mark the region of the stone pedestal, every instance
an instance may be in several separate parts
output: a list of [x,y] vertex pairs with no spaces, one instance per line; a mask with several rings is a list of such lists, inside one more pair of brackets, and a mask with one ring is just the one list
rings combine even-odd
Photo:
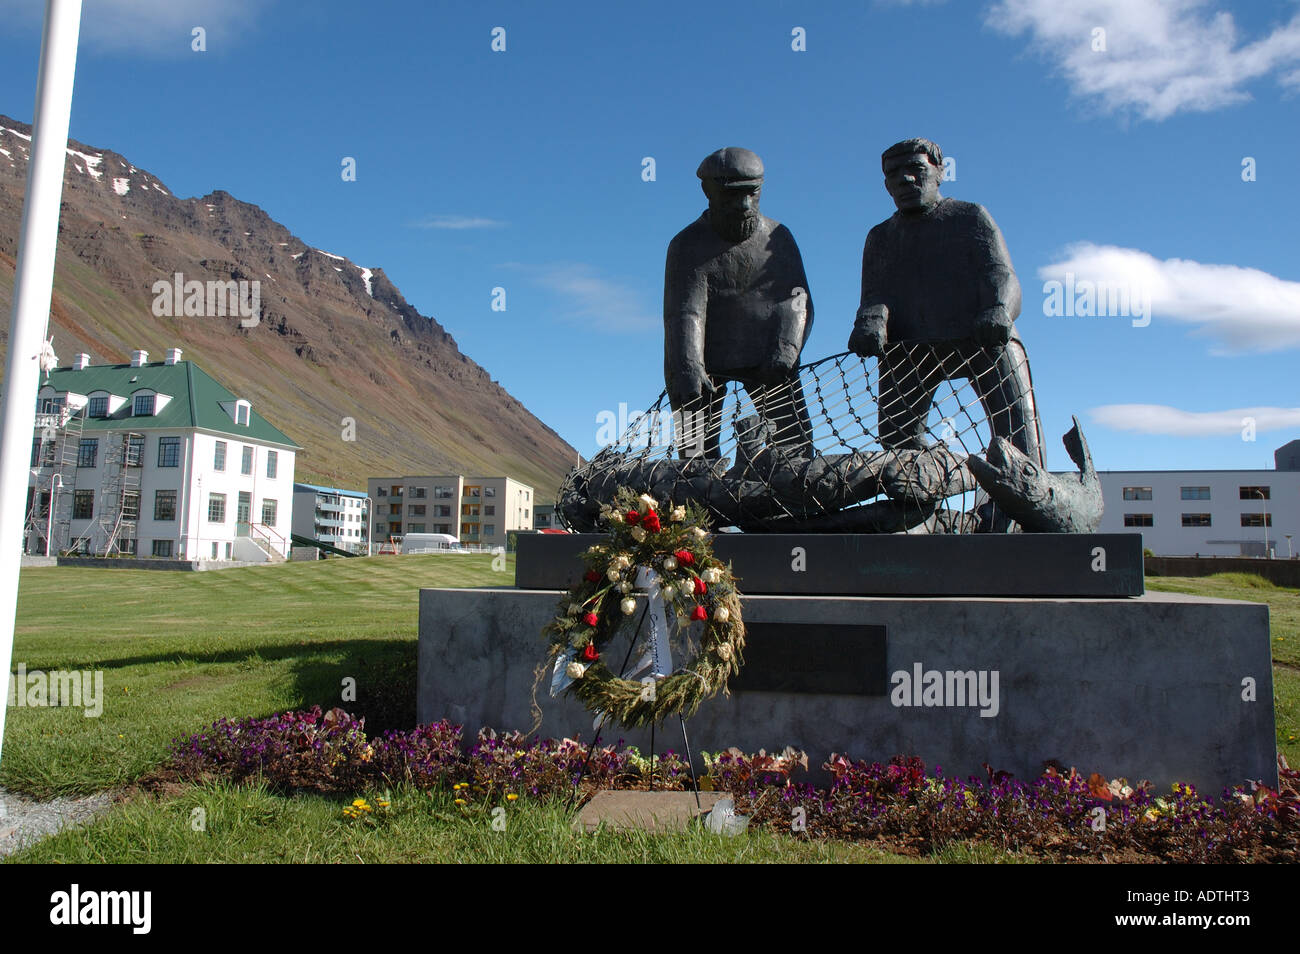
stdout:
[[[748,664],[733,695],[707,701],[689,724],[693,751],[701,750],[802,748],[815,768],[833,752],[881,762],[896,754],[915,755],[948,774],[983,774],[983,763],[1032,779],[1050,758],[1082,772],[1151,780],[1163,789],[1175,781],[1189,781],[1208,794],[1252,778],[1276,785],[1273,701],[1267,605],[1165,593],[1123,599],[746,596],[742,602],[749,632]],[[481,727],[527,730],[533,726],[532,680],[545,648],[541,630],[556,610],[560,592],[509,589],[421,590],[418,717],[422,723],[448,717],[474,733]],[[592,737],[593,716],[572,699],[548,697],[549,672],[538,689],[542,735]],[[657,748],[683,750],[675,719],[658,730]],[[612,727],[604,735],[646,748],[649,733]]]

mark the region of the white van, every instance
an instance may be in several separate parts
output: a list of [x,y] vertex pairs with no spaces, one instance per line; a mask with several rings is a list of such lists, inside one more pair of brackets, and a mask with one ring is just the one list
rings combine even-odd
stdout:
[[450,534],[440,533],[407,533],[402,537],[401,554],[437,552],[460,549],[460,543],[457,537]]

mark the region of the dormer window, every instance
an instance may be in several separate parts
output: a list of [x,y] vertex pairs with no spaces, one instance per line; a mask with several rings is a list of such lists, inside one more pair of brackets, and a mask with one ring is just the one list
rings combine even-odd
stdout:
[[238,425],[245,426],[249,426],[251,415],[251,406],[248,401],[240,400],[235,403],[234,421]]
[[153,416],[155,413],[156,399],[156,395],[152,393],[146,394],[138,394],[134,397],[133,408],[133,416]]
[[90,418],[106,418],[108,415],[108,397],[105,395],[90,397],[87,412]]

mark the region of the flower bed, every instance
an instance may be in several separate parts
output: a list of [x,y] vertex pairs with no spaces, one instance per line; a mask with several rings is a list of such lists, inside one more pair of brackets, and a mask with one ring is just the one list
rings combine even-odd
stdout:
[[[1034,780],[1020,780],[986,766],[986,778],[945,777],[938,766],[929,774],[920,758],[899,756],[882,765],[835,756],[824,766],[833,779],[827,789],[793,780],[808,764],[799,752],[745,754],[733,749],[704,755],[703,789],[732,793],[739,811],[751,817],[750,825],[798,837],[874,840],[919,853],[929,853],[955,841],[976,841],[1060,860],[1076,859],[1211,862],[1300,860],[1300,775],[1280,759],[1281,788],[1240,786],[1209,800],[1189,785],[1175,785],[1169,794],[1156,794],[1149,783],[1082,775],[1053,765]],[[652,760],[622,743],[593,749],[574,739],[553,740],[485,730],[466,748],[461,726],[445,721],[367,739],[363,722],[338,709],[323,712],[318,708],[260,719],[224,720],[173,745],[167,774],[187,781],[222,776],[237,781],[258,779],[282,791],[307,790],[348,794],[395,785],[454,790],[461,801],[494,802],[569,797],[587,759],[583,790],[608,788],[689,788],[687,763],[672,752]]]

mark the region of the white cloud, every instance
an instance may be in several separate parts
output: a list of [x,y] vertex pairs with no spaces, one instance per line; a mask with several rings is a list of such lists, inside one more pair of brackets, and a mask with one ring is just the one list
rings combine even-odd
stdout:
[[462,230],[503,227],[506,223],[486,217],[449,215],[435,215],[415,223],[412,227],[446,230]]
[[[240,40],[241,34],[255,29],[260,15],[269,0],[85,0],[82,13],[79,46],[97,51],[165,58],[193,55],[216,55]],[[40,30],[44,14],[44,5],[26,0],[0,0],[0,15],[8,25],[21,24]],[[206,32],[207,54],[196,53],[191,49],[192,29],[202,26]]]
[[[1066,249],[1064,260],[1038,269],[1040,279],[1062,282],[1067,288],[1084,280],[1111,288],[1118,287],[1149,300],[1149,314],[1154,324],[1175,321],[1197,326],[1198,332],[1215,337],[1223,344],[1219,353],[1269,352],[1300,346],[1300,282],[1285,280],[1258,269],[1229,265],[1204,264],[1184,259],[1162,260],[1136,249],[1080,243]],[[1052,320],[1112,320],[1107,318],[1048,318]]]
[[532,282],[556,293],[566,299],[568,307],[561,317],[591,331],[609,333],[641,333],[662,328],[662,318],[641,307],[639,293],[613,280],[600,276],[592,266],[581,263],[565,263],[542,265],[507,263],[504,267],[521,272]]
[[[1300,87],[1300,13],[1257,40],[1241,42],[1233,16],[1206,0],[999,0],[985,14],[988,26],[1012,36],[1028,33],[1032,48],[1063,74],[1075,95],[1098,104],[1107,113],[1133,113],[1148,120],[1163,120],[1181,111],[1209,111],[1249,99],[1246,84],[1273,74],[1284,87]],[[1093,50],[1095,29],[1104,29],[1105,51]]]
[[1203,412],[1191,412],[1164,405],[1140,404],[1116,404],[1100,406],[1089,411],[1091,418],[1103,426],[1118,430],[1147,434],[1192,437],[1239,435],[1250,421],[1255,432],[1300,429],[1300,408],[1252,407]]

